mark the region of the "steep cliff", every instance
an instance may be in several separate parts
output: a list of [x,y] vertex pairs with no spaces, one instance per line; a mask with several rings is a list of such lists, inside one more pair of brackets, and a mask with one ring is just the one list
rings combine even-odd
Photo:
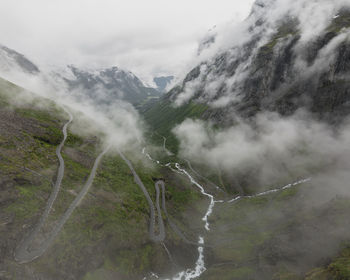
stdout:
[[[303,27],[297,17],[286,14],[275,19],[272,24],[268,19],[269,15],[268,6],[258,7],[264,12],[253,11],[249,18],[242,25],[248,39],[242,39],[243,43],[235,43],[233,47],[218,51],[212,58],[203,62],[189,73],[181,84],[172,89],[159,103],[173,102],[174,107],[185,107],[187,103],[205,104],[209,108],[199,116],[203,119],[210,120],[222,127],[234,124],[237,117],[249,118],[263,111],[274,111],[284,115],[291,115],[298,109],[303,108],[315,114],[316,117],[332,122],[339,121],[350,112],[349,101],[350,41],[349,43],[350,11],[346,6],[336,11],[320,32],[306,38],[302,32]],[[153,108],[160,105],[156,104],[144,108],[146,119],[152,119]],[[171,109],[165,113],[172,114]],[[153,127],[158,129],[158,124]]]

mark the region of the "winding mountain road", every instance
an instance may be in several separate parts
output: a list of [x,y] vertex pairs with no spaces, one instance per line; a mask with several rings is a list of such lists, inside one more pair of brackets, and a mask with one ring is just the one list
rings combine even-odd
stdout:
[[[160,193],[162,193],[162,207],[163,211],[166,216],[169,225],[172,229],[185,243],[198,246],[198,243],[190,241],[186,237],[177,226],[176,224],[172,222],[166,208],[165,189],[165,183],[162,179],[155,181],[156,200],[155,207],[147,190],[134,168],[131,162],[127,159],[123,153],[119,151],[120,156],[126,163],[133,174],[135,183],[139,186],[143,193],[149,205],[150,211],[150,217],[149,236],[152,241],[157,242],[163,242],[166,236],[164,224],[161,211],[160,204]],[[155,208],[157,212],[157,219],[159,230],[158,234],[155,233]]]
[[91,172],[84,186],[53,229],[45,240],[35,249],[30,248],[34,240],[44,224],[51,210],[58,193],[60,189],[65,170],[64,161],[61,152],[67,137],[67,127],[73,120],[73,116],[69,112],[64,110],[69,114],[70,118],[63,128],[63,132],[64,138],[56,150],[56,153],[59,159],[59,166],[57,179],[52,192],[48,200],[45,210],[38,223],[29,235],[23,239],[19,246],[15,249],[14,256],[15,260],[19,263],[28,263],[41,256],[47,250],[61,230],[75,209],[86,195],[94,180],[98,166],[102,158],[107,152],[109,150],[109,146],[102,151],[96,159]]
[[186,237],[177,226],[176,224],[172,222],[166,208],[165,201],[165,182],[162,180],[160,180],[155,183],[156,192],[159,193],[159,186],[161,186],[162,192],[162,208],[167,218],[168,223],[172,229],[185,243],[198,246],[198,243],[190,241]]
[[166,137],[162,135],[157,132],[154,133],[157,134],[159,136],[163,138],[163,149],[165,153],[169,156],[172,156],[175,155],[166,148],[166,143],[167,139]]
[[[156,235],[155,228],[155,208],[152,200],[146,188],[138,175],[135,170],[131,162],[125,157],[123,153],[119,151],[121,158],[125,161],[132,173],[133,174],[135,183],[139,186],[143,193],[149,205],[150,211],[150,216],[149,235],[151,240],[155,242],[162,242],[165,238],[165,229],[163,221],[159,204],[159,198],[160,192],[158,187],[156,187],[156,204],[158,225],[158,229],[159,233],[157,234]],[[156,185],[157,186],[157,182]]]
[[15,257],[16,261],[23,262],[26,258],[29,261],[34,258],[23,257],[27,254],[24,253],[27,252],[28,248],[36,236],[43,226],[46,220],[49,215],[53,205],[56,199],[61,186],[61,184],[64,174],[65,167],[63,158],[61,152],[67,138],[67,129],[69,124],[73,121],[73,117],[71,113],[65,109],[64,110],[69,116],[69,121],[64,125],[62,130],[63,134],[63,139],[59,145],[56,149],[56,154],[59,160],[59,165],[56,182],[55,183],[52,191],[48,200],[44,211],[38,223],[34,228],[30,234],[26,237],[24,239],[15,251]]

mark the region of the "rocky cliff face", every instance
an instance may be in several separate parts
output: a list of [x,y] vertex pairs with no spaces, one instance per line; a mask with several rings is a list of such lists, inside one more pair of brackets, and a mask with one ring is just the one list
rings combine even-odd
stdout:
[[315,118],[325,120],[330,123],[339,122],[350,113],[349,100],[350,72],[350,7],[333,3],[326,9],[327,13],[314,20],[315,29],[311,23],[305,23],[303,18],[312,18],[317,16],[312,14],[313,9],[305,8],[292,14],[282,11],[275,12],[271,6],[276,1],[256,1],[250,16],[241,24],[223,31],[216,29],[215,36],[211,34],[211,43],[204,48],[202,43],[201,53],[209,52],[214,53],[188,73],[184,80],[158,101],[148,103],[141,110],[152,129],[168,138],[168,145],[176,153],[178,142],[172,131],[175,126],[180,124],[187,118],[209,120],[219,127],[231,127],[240,118],[247,122],[262,112],[276,112],[285,116],[292,115],[301,108],[311,112]]
[[[211,234],[213,245],[212,255],[206,257],[214,264],[203,275],[202,279],[277,279],[281,280],[294,279],[349,279],[348,248],[339,253],[345,247],[338,241],[347,240],[342,244],[348,244],[348,223],[343,221],[336,225],[332,222],[348,215],[349,208],[341,206],[349,197],[347,183],[342,179],[349,171],[348,139],[344,146],[337,141],[349,132],[349,126],[342,127],[350,111],[349,105],[350,97],[350,12],[346,1],[263,0],[256,2],[249,18],[239,26],[222,32],[218,31],[213,39],[201,45],[201,54],[210,56],[193,69],[182,82],[157,103],[144,107],[143,113],[155,132],[167,137],[167,147],[189,159],[196,169],[229,193],[256,194],[259,188],[281,182],[287,178],[312,176],[310,187],[306,186],[266,198],[265,203],[263,197],[231,205],[216,205],[212,219],[215,226]],[[294,123],[299,110],[304,110],[312,113]],[[333,156],[334,149],[340,152],[330,162],[326,163]],[[271,136],[266,142],[262,141],[266,133]],[[273,115],[276,119],[260,118]],[[319,146],[320,141],[325,141],[325,147]],[[337,144],[332,144],[331,138],[336,139]],[[329,156],[323,153],[333,149]],[[305,133],[310,133],[310,137],[304,138]]]
[[[332,121],[336,120],[350,113],[349,100],[350,72],[350,9],[344,6],[335,5],[333,12],[329,12],[330,18],[324,17],[324,27],[313,34],[304,35],[310,26],[305,25],[300,18],[290,13],[277,15],[272,6],[276,1],[256,1],[251,16],[241,25],[247,38],[224,50],[219,48],[215,56],[197,66],[189,73],[181,85],[175,88],[168,94],[168,98],[181,106],[188,102],[204,103],[210,105],[210,109],[203,114],[203,118],[210,119],[216,123],[223,125],[231,125],[237,116],[248,118],[262,111],[276,111],[283,115],[290,115],[300,108],[305,108],[320,117]],[[306,12],[303,16],[315,17],[305,8]]]
[[29,74],[38,74],[40,71],[38,67],[34,63],[29,60],[23,55],[15,51],[4,46],[0,45],[0,68],[1,72],[18,71],[23,72]]

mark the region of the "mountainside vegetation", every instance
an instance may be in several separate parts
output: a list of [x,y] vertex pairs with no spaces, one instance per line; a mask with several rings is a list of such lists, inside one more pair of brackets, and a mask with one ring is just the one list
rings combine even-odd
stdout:
[[[306,111],[310,120],[333,126],[336,135],[339,131],[335,130],[348,120],[350,95],[350,46],[349,42],[350,12],[348,8],[343,8],[336,13],[330,23],[321,34],[311,40],[302,42],[298,23],[295,18],[286,17],[265,40],[260,41],[260,35],[254,33],[254,29],[265,25],[262,20],[251,26],[251,40],[238,47],[217,54],[211,59],[195,67],[184,80],[158,101],[150,102],[139,109],[151,129],[150,136],[154,143],[162,145],[165,136],[167,148],[177,155],[180,149],[180,139],[174,136],[174,128],[182,124],[187,119],[200,120],[206,124],[210,123],[218,132],[233,128],[241,122],[256,129],[260,128],[256,123],[261,114],[273,112],[284,118],[291,116],[300,111]],[[329,171],[335,162],[327,164],[324,157],[312,167],[304,162],[291,169],[287,167],[270,186],[259,186],[258,170],[261,166],[256,166],[245,173],[233,168],[225,171],[204,161],[194,162],[189,158],[194,168],[207,178],[202,183],[207,187],[214,184],[224,192],[237,198],[249,196],[231,204],[218,203],[210,220],[213,228],[207,237],[211,246],[206,256],[208,268],[199,279],[211,279],[244,280],[248,279],[299,280],[331,280],[350,279],[349,250],[349,224],[346,217],[350,214],[350,198],[347,192],[337,193],[336,186],[317,179],[294,188],[264,196],[253,197],[259,191],[273,189],[287,184],[294,178],[299,178],[310,172],[310,177],[339,176]],[[296,154],[308,155],[309,149],[300,146]],[[204,145],[205,149],[215,144],[209,133],[209,140]],[[189,95],[185,102],[179,102],[185,94]]]
[[[151,271],[172,271],[167,255],[162,245],[153,243],[148,239],[148,206],[142,193],[136,184],[128,167],[116,153],[109,153],[103,160],[90,191],[68,221],[54,243],[42,257],[30,263],[22,265],[16,263],[13,258],[13,252],[21,240],[33,227],[41,216],[55,179],[58,162],[55,151],[62,138],[61,127],[67,119],[66,113],[54,102],[44,99],[1,79],[0,84],[0,199],[0,228],[2,237],[0,243],[0,279],[139,279],[145,276]],[[89,134],[79,135],[69,132],[66,144],[63,150],[66,170],[61,189],[48,220],[37,242],[45,238],[80,190],[90,172],[94,160],[101,147],[102,135]],[[186,212],[193,212],[193,202],[198,200],[199,196],[186,179],[158,166],[146,165],[139,159],[132,157],[138,173],[152,197],[155,201],[154,178],[164,177],[167,184],[166,194],[168,213],[186,229],[187,223],[182,215]],[[167,227],[168,237],[166,241],[167,246],[176,248],[182,266],[191,258],[194,248],[183,245],[177,236]],[[73,121],[83,125],[84,120],[79,119],[79,115],[73,112],[77,119]]]
[[[345,37],[330,53],[325,53],[333,39],[342,33],[348,32],[350,25],[350,13],[349,9],[343,9],[320,36],[302,46],[301,55],[296,53],[294,49],[299,42],[300,36],[297,23],[293,20],[288,20],[281,24],[269,41],[261,46],[256,46],[258,39],[254,37],[237,53],[231,50],[218,54],[212,59],[193,69],[187,76],[182,83],[174,88],[161,100],[145,107],[143,111],[146,119],[155,130],[161,129],[167,138],[171,129],[163,129],[164,125],[158,120],[179,111],[188,113],[172,123],[180,124],[185,118],[195,117],[186,108],[191,104],[204,108],[197,117],[211,121],[223,127],[235,124],[238,116],[247,119],[251,118],[263,111],[273,111],[285,115],[290,115],[300,108],[305,108],[314,113],[316,117],[332,122],[338,122],[350,113],[348,104],[350,81],[347,74],[350,70],[350,45]],[[159,111],[160,115],[158,119],[151,117],[160,105],[175,101],[179,94],[185,91],[187,85],[195,81],[200,81],[200,86],[193,89],[193,97],[183,104],[169,106],[168,110]],[[247,73],[244,79],[231,87],[224,83],[240,73],[240,66],[245,64],[249,63],[245,69]],[[238,96],[223,106],[210,106],[210,104],[227,95]],[[307,67],[300,70],[294,67],[297,59],[305,60]],[[334,61],[318,66],[319,61],[329,57],[334,57]],[[218,83],[212,90],[210,87],[210,83]],[[201,70],[205,64],[205,71]],[[210,89],[206,89],[207,85]]]
[[163,145],[163,139],[161,136],[167,137],[166,145],[172,152],[177,153],[178,149],[178,143],[176,138],[171,132],[174,127],[178,124],[182,122],[187,118],[200,118],[203,114],[208,108],[208,106],[204,104],[194,103],[188,103],[180,107],[176,107],[166,96],[155,102],[149,103],[141,107],[140,111],[144,116],[145,120],[149,125],[149,130],[152,135],[153,142],[159,145]]
[[[60,76],[69,93],[77,95],[63,103],[38,95],[0,77],[0,280],[54,280],[58,279],[101,280],[192,280],[350,280],[350,190],[348,186],[350,162],[350,8],[340,8],[317,36],[305,36],[300,19],[286,15],[272,23],[268,20],[270,6],[276,1],[257,0],[250,16],[243,25],[246,37],[234,46],[225,49],[217,48],[213,57],[194,67],[181,83],[167,93],[161,94],[174,77],[157,77],[159,90],[145,86],[134,74],[115,67],[96,71],[86,71],[70,66],[71,76]],[[27,253],[50,239],[89,181],[97,159],[102,156],[93,183],[43,254],[30,259],[18,258],[17,249],[42,220],[59,177],[62,164],[61,153],[64,161],[64,176],[57,195],[44,224],[33,238]],[[104,116],[120,129],[120,134],[109,133],[109,122],[103,128],[91,107],[79,110],[90,102],[106,111]],[[2,48],[33,75],[39,74],[39,68],[17,52]],[[136,130],[139,116],[137,110],[146,125],[134,134],[138,144],[128,142],[124,147],[119,141],[127,130]],[[199,55],[215,45],[218,34],[211,34],[200,46]],[[164,238],[160,238],[163,230],[160,221],[164,221]],[[110,113],[125,108],[115,116]],[[227,38],[226,44],[233,42],[234,38]],[[255,8],[263,9],[260,15]],[[68,125],[67,139],[65,129]]]

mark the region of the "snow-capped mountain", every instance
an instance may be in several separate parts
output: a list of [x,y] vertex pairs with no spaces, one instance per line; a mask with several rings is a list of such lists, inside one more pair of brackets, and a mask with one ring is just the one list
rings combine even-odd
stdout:
[[71,65],[69,65],[64,73],[55,73],[67,83],[69,90],[81,92],[100,102],[108,102],[115,99],[121,99],[129,102],[133,104],[137,104],[153,97],[159,97],[161,93],[157,89],[145,86],[143,82],[131,72],[123,70],[117,67],[108,68],[99,70],[83,70]]
[[27,85],[25,81],[32,84],[34,79],[38,79],[40,84],[46,84],[58,90],[67,90],[81,97],[87,96],[99,103],[108,103],[117,100],[123,100],[135,104],[139,104],[151,98],[156,98],[160,96],[161,92],[154,88],[145,86],[143,82],[131,72],[114,67],[97,70],[84,70],[71,65],[63,68],[52,71],[47,71],[39,70],[38,66],[23,55],[7,47],[0,45],[0,76],[26,87],[30,88],[31,85]]

